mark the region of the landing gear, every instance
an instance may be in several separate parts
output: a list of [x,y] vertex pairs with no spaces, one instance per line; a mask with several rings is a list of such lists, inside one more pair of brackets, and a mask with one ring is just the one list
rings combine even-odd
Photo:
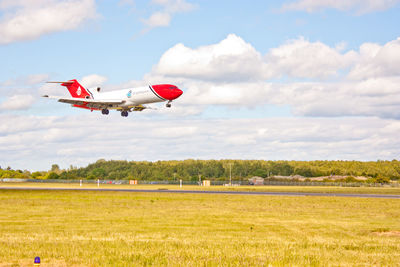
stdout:
[[167,108],[170,108],[171,106],[171,102],[173,101],[168,101],[168,103],[166,105]]
[[121,111],[121,116],[126,117],[128,116],[128,111]]
[[102,109],[102,111],[101,111],[103,115],[108,115],[109,114],[109,110],[107,109]]

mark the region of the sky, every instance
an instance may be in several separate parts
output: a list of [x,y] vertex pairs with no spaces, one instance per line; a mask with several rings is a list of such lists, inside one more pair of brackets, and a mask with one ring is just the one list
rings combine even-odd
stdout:
[[[147,161],[195,159],[326,160],[355,160],[368,161],[400,159],[400,15],[400,0],[287,0],[281,1],[197,0],[0,0],[0,167],[32,170],[49,170],[54,163],[64,168],[85,166],[99,159]],[[131,113],[127,119],[114,110],[107,116],[40,97],[45,94],[67,96],[66,89],[56,84],[46,84],[46,81],[63,81],[77,78],[83,86],[91,88],[100,86],[104,91],[161,83],[173,83],[185,93],[173,103],[171,110],[156,104],[157,109]]]

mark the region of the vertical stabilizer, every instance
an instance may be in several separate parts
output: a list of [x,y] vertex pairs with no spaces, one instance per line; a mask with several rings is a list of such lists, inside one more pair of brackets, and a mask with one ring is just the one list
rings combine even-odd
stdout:
[[67,87],[68,90],[72,97],[77,98],[82,98],[93,99],[93,96],[90,91],[86,89],[81,85],[80,86],[79,82],[75,79],[64,82],[47,82],[50,83],[58,83],[62,85],[63,86]]
[[75,79],[71,80],[67,81],[69,82],[65,82],[61,83],[61,85],[67,87],[72,97],[79,98],[92,98],[92,96],[88,90],[86,90],[81,84],[80,86],[79,82]]

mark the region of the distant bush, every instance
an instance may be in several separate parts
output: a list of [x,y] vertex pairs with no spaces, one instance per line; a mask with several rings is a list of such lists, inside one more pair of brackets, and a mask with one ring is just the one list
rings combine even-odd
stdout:
[[0,178],[30,178],[29,175],[30,174],[23,173],[19,171],[11,170],[1,170],[0,168]]
[[252,174],[255,176],[261,177],[264,178],[268,176],[268,174],[267,170],[263,169],[258,169]]
[[49,174],[48,172],[47,179],[59,179],[60,178],[60,174],[59,176],[58,174],[54,172],[50,172]]
[[352,176],[348,176],[344,181],[344,182],[349,183],[353,183],[360,182],[360,181],[356,179],[356,178]]
[[384,177],[380,175],[378,175],[375,179],[374,177],[375,183],[387,184],[390,183],[390,179],[388,177]]

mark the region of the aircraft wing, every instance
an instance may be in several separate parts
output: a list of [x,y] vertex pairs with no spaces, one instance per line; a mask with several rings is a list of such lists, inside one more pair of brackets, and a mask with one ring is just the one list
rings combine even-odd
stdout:
[[126,103],[125,102],[124,100],[114,100],[106,99],[108,100],[95,99],[91,99],[73,98],[60,98],[59,100],[58,98],[58,102],[73,104],[80,105],[86,104],[105,105],[105,106],[110,105],[114,105]]
[[97,108],[113,106],[113,105],[117,105],[125,103],[125,101],[123,100],[103,99],[105,100],[99,99],[95,99],[75,98],[63,98],[52,96],[44,95],[43,97],[51,98],[56,100],[57,98],[58,102],[66,103],[74,105],[85,105],[85,106]]
[[[113,107],[116,109],[122,109],[117,106],[125,103],[125,101],[123,100],[118,100],[108,99],[104,100],[100,99],[95,99],[73,98],[68,98],[53,96],[44,95],[43,97],[51,98],[52,99],[57,99],[59,103],[60,102],[69,104],[73,105],[84,106],[90,108],[95,108],[100,109]],[[149,106],[140,104],[130,107],[130,111],[141,111],[145,109],[156,109]]]

